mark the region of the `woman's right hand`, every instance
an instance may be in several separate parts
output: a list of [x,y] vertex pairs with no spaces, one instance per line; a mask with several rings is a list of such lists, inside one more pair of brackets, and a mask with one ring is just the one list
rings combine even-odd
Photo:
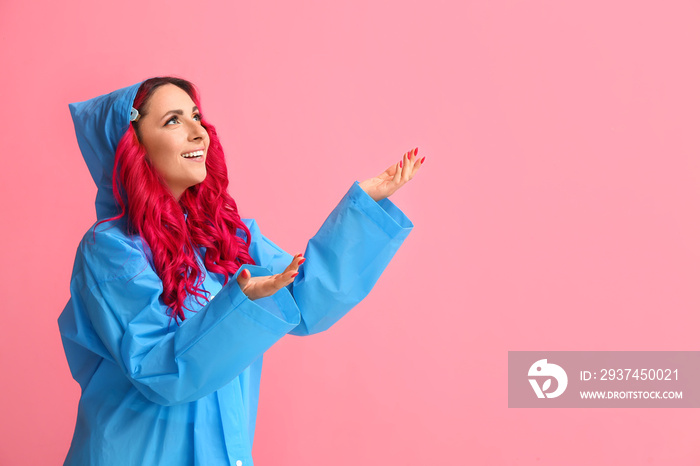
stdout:
[[238,275],[237,281],[242,291],[250,300],[254,300],[272,295],[284,287],[292,283],[297,275],[299,266],[304,263],[305,259],[301,254],[297,254],[293,259],[289,266],[282,273],[270,276],[252,277],[249,270],[244,270]]

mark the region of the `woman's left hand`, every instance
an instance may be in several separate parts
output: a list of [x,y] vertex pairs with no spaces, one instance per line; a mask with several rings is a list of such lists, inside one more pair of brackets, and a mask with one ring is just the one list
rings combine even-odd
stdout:
[[424,162],[425,158],[417,159],[418,147],[404,154],[402,161],[389,167],[382,173],[376,177],[365,180],[359,184],[362,189],[376,201],[386,198],[395,192],[413,178]]

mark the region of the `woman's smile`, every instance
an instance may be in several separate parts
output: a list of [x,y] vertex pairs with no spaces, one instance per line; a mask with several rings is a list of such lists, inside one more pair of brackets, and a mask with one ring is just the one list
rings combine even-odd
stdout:
[[204,161],[204,148],[197,150],[183,154],[180,155],[184,158],[190,159],[193,159],[197,161]]

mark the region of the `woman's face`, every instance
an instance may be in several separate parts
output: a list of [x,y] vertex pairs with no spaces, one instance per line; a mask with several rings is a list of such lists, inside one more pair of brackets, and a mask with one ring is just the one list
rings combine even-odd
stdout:
[[161,176],[176,199],[178,199],[186,189],[202,182],[206,177],[206,159],[209,141],[207,130],[202,126],[199,111],[192,99],[184,90],[172,84],[164,84],[155,90],[143,108],[144,112],[138,122],[139,137],[146,150],[148,160]]

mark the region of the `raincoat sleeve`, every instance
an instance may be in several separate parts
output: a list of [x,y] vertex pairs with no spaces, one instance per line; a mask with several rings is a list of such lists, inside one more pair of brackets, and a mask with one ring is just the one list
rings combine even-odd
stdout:
[[[206,304],[195,313],[188,313],[188,318],[179,326],[167,316],[168,309],[161,298],[162,282],[151,266],[138,240],[99,226],[93,235],[91,230],[79,247],[71,283],[73,316],[71,325],[65,325],[64,340],[69,347],[76,342],[118,365],[133,384],[146,398],[158,404],[170,405],[192,401],[213,392],[232,380],[284,335],[299,324],[300,318],[291,294],[285,289],[270,297],[252,301],[245,297],[234,277]],[[253,276],[270,275],[267,269],[247,265],[240,269],[249,269]],[[100,370],[85,362],[77,371],[90,372]]]
[[[389,262],[414,226],[397,206],[387,198],[376,202],[355,182],[308,244],[304,256],[308,260],[299,268],[299,274],[288,288],[301,315],[301,322],[288,333],[301,336],[315,334],[328,329],[368,294]],[[275,273],[282,273],[293,258],[261,234],[255,221],[247,221],[252,236],[251,255],[258,258],[258,263]]]

